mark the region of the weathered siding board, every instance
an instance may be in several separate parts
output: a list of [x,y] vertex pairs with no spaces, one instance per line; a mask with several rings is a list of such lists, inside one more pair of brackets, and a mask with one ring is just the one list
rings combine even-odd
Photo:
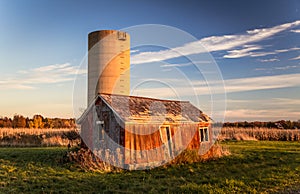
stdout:
[[135,126],[133,125],[131,129],[132,131],[132,133],[130,133],[131,139],[131,159],[133,164],[137,163],[136,162],[136,157],[135,150],[136,146],[135,135]]
[[[156,160],[154,161],[161,161],[165,159],[164,154],[164,149],[162,145],[163,145],[163,143],[161,139],[159,130],[156,130],[152,137],[153,138],[153,142],[155,145],[155,150],[153,151],[153,155],[155,155],[155,157],[152,157]],[[159,129],[159,126],[156,125],[155,128],[158,129]]]
[[155,146],[153,136],[153,125],[149,125],[148,128],[148,135],[146,135],[145,143],[147,150],[147,154],[148,160],[146,161],[151,162],[152,162],[154,158],[154,154],[155,156],[153,149],[155,149]]
[[187,132],[185,132],[189,129],[186,128],[186,124],[182,123],[184,124],[181,124],[180,129],[181,127],[181,140],[182,144],[180,144],[184,147],[188,146],[186,145],[187,141],[186,143],[187,136]]
[[[123,147],[125,147],[124,151],[125,149],[125,155],[124,153],[125,157],[125,163],[128,164],[131,162],[130,157],[130,153],[131,155],[130,150],[131,142],[130,135],[128,130],[124,129],[125,133],[125,138],[124,136],[125,142],[125,146]],[[127,126],[125,127],[129,127],[131,126]]]
[[134,133],[135,139],[135,143],[136,141],[135,146],[136,162],[139,163],[141,163],[141,155],[140,151],[141,149],[140,140],[141,138],[139,134],[140,134],[140,130],[141,130],[139,125],[135,125],[135,135]]
[[147,128],[145,128],[145,125],[140,125],[140,130],[139,130],[141,134],[142,134],[143,131],[144,135],[140,135],[140,147],[141,159],[141,163],[146,163],[148,158],[147,157],[147,152],[144,150],[147,150],[146,144],[147,146],[147,141],[144,140],[146,140],[148,135],[145,135],[145,133],[147,133]]
[[189,131],[188,136],[189,134],[188,138],[190,139],[190,142],[188,142],[188,149],[197,149],[197,147],[199,144],[199,143],[195,138],[196,135],[197,137],[197,126],[193,125],[188,125],[189,130],[187,131]]
[[173,126],[174,130],[174,151],[176,155],[179,151],[180,151],[182,147],[181,134],[181,128],[177,125],[175,125]]
[[81,135],[85,145],[90,148],[93,146],[93,140],[92,142],[93,134],[93,116],[92,112],[89,112],[86,118],[83,123],[83,130],[81,130]]

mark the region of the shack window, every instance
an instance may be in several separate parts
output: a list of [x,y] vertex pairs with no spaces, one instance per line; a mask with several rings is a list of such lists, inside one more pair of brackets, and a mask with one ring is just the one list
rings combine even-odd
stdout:
[[104,140],[104,132],[105,134],[104,127],[104,121],[96,121],[97,126],[98,128],[99,136],[99,140]]
[[103,129],[106,131],[104,132],[108,132],[110,127],[110,112],[108,111],[102,111],[102,115],[101,120],[103,120]]
[[164,125],[160,127],[160,137],[163,143],[165,143],[169,141],[170,139],[172,142],[171,137],[172,137],[170,128],[171,127],[167,126]]
[[200,142],[205,142],[209,141],[209,139],[208,128],[200,128],[199,131]]

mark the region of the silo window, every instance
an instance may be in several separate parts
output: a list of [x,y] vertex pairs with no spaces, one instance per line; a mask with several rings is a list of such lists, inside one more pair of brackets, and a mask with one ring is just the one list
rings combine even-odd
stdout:
[[118,39],[121,40],[126,40],[126,33],[124,32],[118,32]]

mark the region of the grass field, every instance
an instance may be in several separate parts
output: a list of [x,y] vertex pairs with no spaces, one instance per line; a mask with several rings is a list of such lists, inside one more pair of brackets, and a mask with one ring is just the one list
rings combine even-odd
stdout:
[[167,168],[163,167],[157,168],[150,171],[125,171],[117,173],[109,173],[85,172],[71,164],[64,164],[60,162],[63,154],[66,152],[66,148],[61,147],[57,148],[50,147],[44,148],[0,148],[0,193],[109,193],[113,192],[118,193],[160,193],[164,192],[177,193],[231,193],[235,192],[242,193],[260,193],[291,192],[300,190],[300,142],[246,141],[240,141],[238,142],[223,142],[222,145],[227,146],[230,150],[232,154],[218,160],[202,163],[198,163],[183,165],[174,165]]

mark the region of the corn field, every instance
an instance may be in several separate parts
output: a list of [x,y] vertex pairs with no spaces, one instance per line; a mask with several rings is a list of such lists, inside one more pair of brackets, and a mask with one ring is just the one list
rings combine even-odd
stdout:
[[241,128],[227,127],[223,127],[218,137],[218,140],[252,140],[283,141],[300,141],[300,130],[298,129],[289,129],[291,130],[286,129],[266,128]]

